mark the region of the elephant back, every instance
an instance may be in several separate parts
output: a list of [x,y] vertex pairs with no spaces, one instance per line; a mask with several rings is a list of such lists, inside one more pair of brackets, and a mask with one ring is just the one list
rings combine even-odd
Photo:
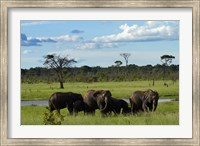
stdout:
[[97,91],[93,90],[88,90],[84,96],[83,99],[86,104],[91,108],[93,109],[97,109],[98,108],[94,95],[94,93]]
[[130,98],[132,102],[138,102],[142,101],[143,97],[145,96],[145,92],[143,91],[135,91],[131,96]]
[[154,98],[154,100],[158,100],[159,99],[159,95],[157,91],[154,91],[150,89],[149,89],[144,92],[145,94],[144,98],[146,98],[143,100],[148,100],[146,101],[151,102]]

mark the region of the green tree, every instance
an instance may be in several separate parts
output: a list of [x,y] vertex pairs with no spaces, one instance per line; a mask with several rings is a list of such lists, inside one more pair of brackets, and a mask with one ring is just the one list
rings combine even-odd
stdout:
[[175,57],[171,55],[163,55],[159,58],[161,58],[161,62],[162,62],[164,67],[163,80],[165,78],[166,70],[166,66],[169,66],[172,62],[173,59],[175,59]]
[[163,55],[159,58],[161,58],[161,62],[166,66],[169,66],[172,62],[173,59],[175,59],[175,57],[171,55]]
[[120,67],[118,66],[122,65],[122,61],[118,60],[116,62],[115,60],[116,67]]
[[76,63],[77,62],[73,59],[69,59],[67,56],[63,57],[59,56],[61,55],[52,54],[44,56],[45,62],[44,60],[44,65],[46,65],[46,66],[55,70],[59,81],[60,83],[60,88],[64,89],[62,88],[64,88],[63,82],[64,84],[63,69],[65,67],[70,67],[72,63]]

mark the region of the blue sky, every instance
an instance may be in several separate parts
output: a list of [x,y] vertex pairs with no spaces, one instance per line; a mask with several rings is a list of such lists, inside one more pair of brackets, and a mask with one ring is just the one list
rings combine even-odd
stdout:
[[116,60],[121,60],[125,66],[124,58],[120,57],[120,53],[130,53],[129,64],[144,65],[150,64],[152,65],[161,64],[160,56],[166,54],[175,56],[175,60],[173,60],[173,64],[179,64],[179,21],[105,21],[100,21],[21,21],[21,68],[44,67],[43,63],[45,55],[55,53],[62,56],[67,56],[78,61],[73,65],[78,67],[86,65],[91,66],[97,66],[106,67],[114,65]]

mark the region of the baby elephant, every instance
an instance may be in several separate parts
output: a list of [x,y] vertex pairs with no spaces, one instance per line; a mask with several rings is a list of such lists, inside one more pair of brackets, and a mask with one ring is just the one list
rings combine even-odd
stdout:
[[110,114],[111,114],[112,111],[115,115],[116,115],[120,114],[122,109],[122,114],[126,115],[126,114],[130,113],[131,109],[128,107],[128,103],[122,99],[118,99],[113,97],[109,98],[105,98],[105,104],[107,105],[105,109],[102,111],[105,115]]
[[131,114],[131,108],[129,107],[127,107],[123,109],[122,112],[123,115],[127,115]]
[[78,113],[79,112],[84,111],[84,114],[89,112],[89,106],[83,101],[79,100],[75,102],[74,101],[73,107],[73,111],[75,114],[76,116]]

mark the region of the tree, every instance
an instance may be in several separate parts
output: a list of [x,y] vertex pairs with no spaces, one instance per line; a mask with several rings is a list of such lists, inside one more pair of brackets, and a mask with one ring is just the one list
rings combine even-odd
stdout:
[[159,58],[161,58],[161,62],[163,63],[164,67],[163,80],[165,77],[166,71],[165,67],[170,65],[171,64],[173,59],[175,59],[175,57],[171,55],[163,55]]
[[128,63],[128,58],[132,55],[129,53],[121,53],[120,56],[121,56],[125,59],[126,65],[127,67]]
[[44,65],[46,65],[46,66],[55,70],[58,77],[58,79],[60,83],[60,88],[64,89],[62,88],[64,88],[63,82],[64,84],[63,69],[65,67],[71,67],[69,66],[73,63],[75,63],[77,62],[73,59],[69,59],[67,56],[63,57],[59,56],[61,55],[52,54],[44,56],[45,62],[44,60]]
[[118,61],[115,61],[116,67],[118,67],[123,64],[122,63],[120,60],[116,60]]
[[175,59],[175,57],[171,55],[163,55],[159,58],[161,58],[161,62],[166,66],[168,66],[172,63],[172,59]]

